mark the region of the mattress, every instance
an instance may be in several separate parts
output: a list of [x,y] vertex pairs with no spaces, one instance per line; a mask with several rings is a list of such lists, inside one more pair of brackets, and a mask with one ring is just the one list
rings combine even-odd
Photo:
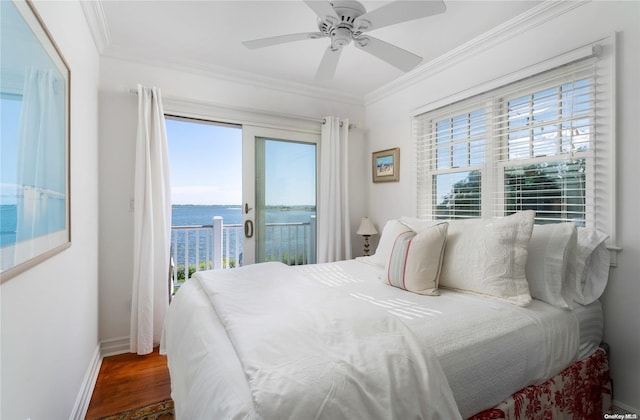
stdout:
[[[365,258],[333,263],[302,266],[291,268],[328,288],[335,289],[353,298],[384,309],[402,322],[424,346],[428,346],[436,355],[444,372],[461,415],[465,418],[496,405],[517,391],[529,385],[541,383],[560,372],[581,356],[589,355],[600,342],[602,316],[599,304],[580,307],[575,311],[564,311],[537,300],[525,308],[482,296],[445,290],[438,297],[418,295],[386,285],[380,279],[383,269],[372,264]],[[169,350],[168,359],[172,382],[172,392],[177,408],[215,397],[215,403],[191,415],[212,417],[211,408],[229,414],[229,406],[250,407],[252,402],[246,381],[224,328],[218,319],[207,298],[200,293],[199,286],[190,280],[180,291],[171,308],[171,334],[163,334],[162,352]]]
[[577,319],[579,324],[580,336],[577,360],[584,360],[595,352],[602,342],[603,334],[603,313],[600,301],[597,300],[587,306],[576,303],[573,312]]

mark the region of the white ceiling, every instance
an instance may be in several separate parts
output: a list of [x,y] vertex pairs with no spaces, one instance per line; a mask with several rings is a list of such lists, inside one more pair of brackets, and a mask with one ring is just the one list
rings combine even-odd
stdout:
[[[94,14],[88,20],[102,55],[170,66],[191,67],[200,71],[230,75],[242,79],[275,80],[280,83],[338,92],[355,97],[361,97],[402,76],[403,72],[349,44],[343,51],[334,80],[319,82],[314,80],[316,69],[329,42],[327,38],[301,41],[253,50],[243,47],[242,41],[292,33],[317,31],[316,15],[304,2],[295,0],[283,1],[171,1],[164,0],[119,1],[101,0],[84,10]],[[371,35],[422,56],[423,60],[416,70],[433,60],[536,6],[541,1],[479,1],[444,0],[447,8],[444,14],[419,19],[371,31]],[[361,1],[369,12],[389,2],[385,1]]]

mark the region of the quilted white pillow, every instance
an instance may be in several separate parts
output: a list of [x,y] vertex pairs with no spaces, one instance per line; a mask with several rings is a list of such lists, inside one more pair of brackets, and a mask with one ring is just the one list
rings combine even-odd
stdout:
[[527,306],[531,299],[525,271],[527,259],[527,250],[533,227],[535,211],[524,211],[499,219],[485,220],[473,219],[455,223],[450,221],[447,240],[440,279],[440,286],[465,291],[491,296],[521,306]]
[[404,225],[397,220],[391,219],[385,223],[375,254],[370,257],[370,261],[376,265],[383,267],[387,264],[395,241],[399,234],[407,230],[407,226]]
[[526,267],[526,275],[529,286],[531,297],[545,302],[562,309],[573,309],[573,304],[575,297],[575,282],[569,279],[568,272],[568,262],[574,257],[577,240],[577,229],[573,222],[541,225],[535,225],[532,234],[528,247],[528,257]]
[[[419,233],[426,229],[430,228],[438,224],[443,222],[443,220],[431,220],[421,219],[410,217],[404,216],[399,219],[400,222],[416,232]],[[447,220],[448,223],[462,223],[465,221],[455,220]]]
[[597,230],[581,227],[577,229],[577,245],[575,251],[575,256],[570,262],[568,268],[569,279],[574,285],[576,293],[575,301],[581,304],[586,305],[592,303],[600,297],[606,287],[608,280],[610,261],[610,255],[605,243],[605,241],[609,236]]
[[427,295],[438,295],[438,283],[447,236],[448,223],[442,222],[417,234],[413,231],[405,227],[405,231],[401,233],[396,237],[390,257],[386,267],[386,280],[387,284],[420,294]]

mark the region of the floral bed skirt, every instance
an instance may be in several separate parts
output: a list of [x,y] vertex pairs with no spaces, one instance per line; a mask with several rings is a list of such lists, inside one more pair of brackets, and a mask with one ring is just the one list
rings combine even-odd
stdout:
[[600,347],[593,355],[570,366],[556,376],[537,386],[530,386],[519,391],[493,408],[484,411],[472,416],[469,420],[506,419],[514,420],[553,419],[602,419],[604,413],[610,412],[612,408],[612,395],[607,353]]

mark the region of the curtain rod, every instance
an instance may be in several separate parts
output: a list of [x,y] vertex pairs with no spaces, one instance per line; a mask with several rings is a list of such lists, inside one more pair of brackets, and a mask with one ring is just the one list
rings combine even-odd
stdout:
[[[350,130],[353,128],[357,128],[357,123],[349,123],[348,129]],[[322,122],[323,125],[327,123],[326,118],[324,118],[323,117]],[[344,121],[340,121],[339,127],[343,127]]]

